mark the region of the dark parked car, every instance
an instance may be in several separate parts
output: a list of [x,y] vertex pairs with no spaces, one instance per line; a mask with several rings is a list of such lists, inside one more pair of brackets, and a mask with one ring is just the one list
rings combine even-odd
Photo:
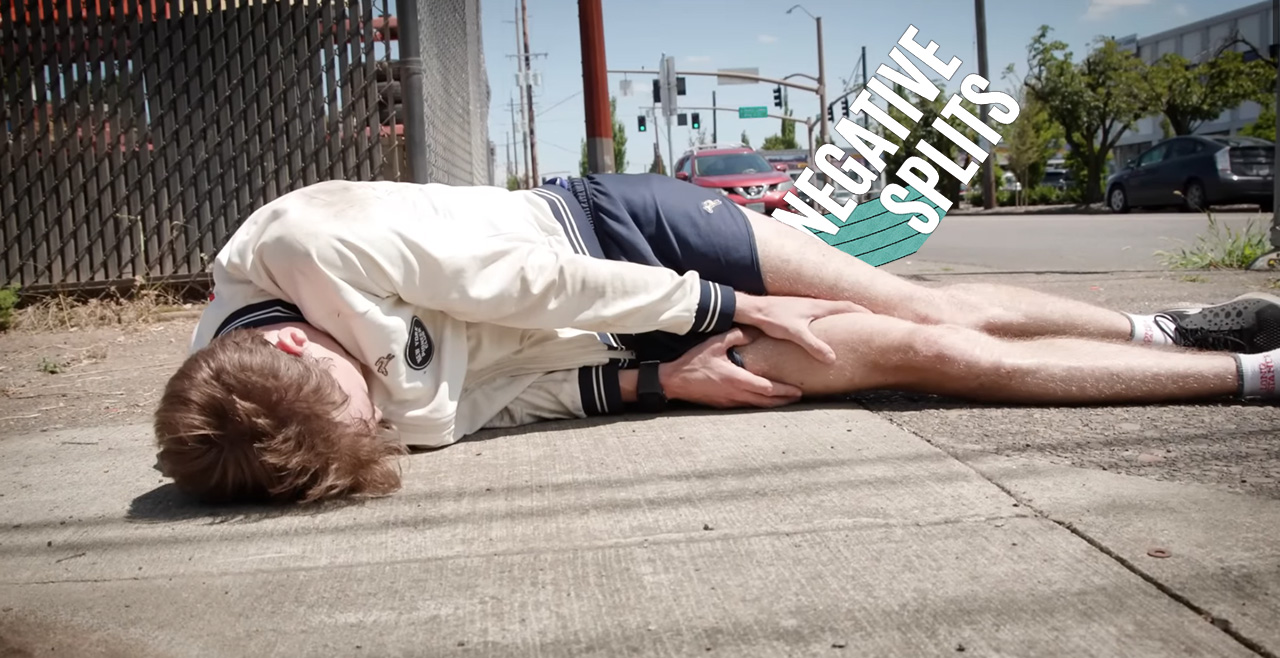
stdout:
[[1271,142],[1250,137],[1182,136],[1162,141],[1126,164],[1125,168],[1108,179],[1106,199],[1109,209],[1122,214],[1132,208],[1179,205],[1192,210],[1204,210],[1214,205],[1257,204],[1270,213],[1273,206],[1273,169],[1276,146]]

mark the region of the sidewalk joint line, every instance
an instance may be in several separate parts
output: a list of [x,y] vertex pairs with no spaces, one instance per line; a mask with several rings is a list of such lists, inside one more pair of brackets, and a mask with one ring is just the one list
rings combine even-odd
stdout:
[[1262,658],[1280,658],[1278,655],[1234,628],[1228,618],[1220,617],[1205,609],[1143,570],[1135,564],[1081,530],[1072,523],[1058,520],[1016,494],[1011,489],[992,479],[971,465],[957,453],[936,443],[893,420],[883,416],[863,404],[864,408],[903,431],[918,438],[949,456],[1017,502],[1020,506],[1028,509],[1036,515],[1061,527],[1082,540],[1101,553],[1157,589],[1161,593],[1196,614],[1245,648],[1255,653]]

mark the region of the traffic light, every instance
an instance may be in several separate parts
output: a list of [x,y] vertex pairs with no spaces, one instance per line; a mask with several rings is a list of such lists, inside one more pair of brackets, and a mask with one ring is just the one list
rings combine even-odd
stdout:
[[691,127],[696,130],[700,128],[700,118],[698,113],[691,113]]
[[679,113],[677,116],[677,126],[686,126],[688,117],[685,113]]
[[653,103],[656,104],[661,103],[660,82],[659,80],[655,79],[652,84],[652,91]]
[[681,76],[676,78],[677,95],[679,96],[686,95],[686,86],[685,77]]
[[774,94],[774,103],[775,107],[781,108],[783,107],[782,96],[782,89],[781,85],[775,87]]
[[647,132],[647,117],[641,114],[638,118],[638,132]]
[[829,121],[834,123],[834,104],[827,107],[827,112]]
[[848,97],[847,96],[842,99],[842,106],[843,116],[847,118],[850,116],[850,113]]

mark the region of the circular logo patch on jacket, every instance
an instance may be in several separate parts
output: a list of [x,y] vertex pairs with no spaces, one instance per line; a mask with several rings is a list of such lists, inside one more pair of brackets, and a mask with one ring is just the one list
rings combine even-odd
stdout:
[[409,330],[409,335],[405,350],[405,357],[407,365],[413,370],[424,370],[430,363],[434,354],[434,347],[430,336],[421,320],[415,316],[412,320]]

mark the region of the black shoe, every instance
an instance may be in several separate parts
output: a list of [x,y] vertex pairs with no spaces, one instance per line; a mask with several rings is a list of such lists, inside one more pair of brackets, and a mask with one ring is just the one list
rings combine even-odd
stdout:
[[1177,345],[1197,349],[1253,354],[1280,349],[1280,298],[1263,293],[1248,293],[1228,302],[1196,309],[1169,310],[1156,314],[1156,322]]

